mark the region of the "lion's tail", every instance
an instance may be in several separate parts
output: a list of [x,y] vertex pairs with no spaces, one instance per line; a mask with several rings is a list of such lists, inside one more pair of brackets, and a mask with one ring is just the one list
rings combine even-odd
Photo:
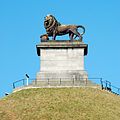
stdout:
[[83,35],[85,32],[85,27],[81,25],[78,25],[77,28],[82,28],[83,30],[83,32],[79,34]]

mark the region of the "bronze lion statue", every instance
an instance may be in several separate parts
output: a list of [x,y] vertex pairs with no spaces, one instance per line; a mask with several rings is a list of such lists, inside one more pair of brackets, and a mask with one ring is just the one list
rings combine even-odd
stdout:
[[[69,34],[69,37],[72,42],[76,37],[80,37],[79,38],[82,42],[82,36],[85,32],[85,28],[81,25],[62,25],[60,22],[59,23],[53,15],[47,15],[45,18],[44,22],[44,26],[46,30],[48,36],[53,38],[51,39],[54,40],[56,39],[56,36],[61,36],[67,34]],[[83,30],[83,32],[81,33],[78,32],[78,28],[82,28]]]

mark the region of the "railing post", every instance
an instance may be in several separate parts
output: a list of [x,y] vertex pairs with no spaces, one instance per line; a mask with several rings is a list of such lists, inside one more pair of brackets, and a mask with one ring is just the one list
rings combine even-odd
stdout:
[[13,82],[13,89],[15,89],[15,84]]
[[109,91],[111,92],[112,91],[111,82],[109,82]]
[[102,78],[100,78],[101,85],[102,91],[104,88]]
[[35,85],[37,85],[37,79],[35,79]]
[[120,88],[118,88],[118,93],[120,96]]
[[86,82],[86,87],[87,85],[87,77],[85,80]]
[[29,82],[27,77],[26,79],[27,81],[26,85],[28,86]]
[[60,79],[60,86],[61,84],[61,77]]
[[106,83],[105,89],[107,90],[107,80]]
[[25,86],[25,79],[23,79],[23,86]]
[[74,77],[73,79],[73,86],[74,84]]
[[49,77],[48,79],[48,86],[49,84]]

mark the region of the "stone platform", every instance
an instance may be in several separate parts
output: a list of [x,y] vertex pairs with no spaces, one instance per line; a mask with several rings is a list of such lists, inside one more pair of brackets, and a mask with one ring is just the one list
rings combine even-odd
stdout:
[[40,70],[37,74],[36,80],[37,78],[38,82],[40,80],[54,80],[60,78],[63,80],[67,80],[65,79],[71,80],[75,79],[76,80],[84,79],[88,78],[87,72],[85,71],[84,66],[84,56],[87,55],[88,49],[88,45],[83,43],[84,42],[76,41],[71,42],[69,41],[58,40],[56,41],[41,42],[40,44],[36,45],[37,51],[38,56],[40,56]]

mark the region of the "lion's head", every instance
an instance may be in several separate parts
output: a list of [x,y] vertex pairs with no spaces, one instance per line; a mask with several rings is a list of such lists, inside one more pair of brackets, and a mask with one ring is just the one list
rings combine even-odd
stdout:
[[44,26],[46,30],[47,34],[51,36],[51,35],[55,29],[56,27],[61,25],[56,19],[53,15],[47,15],[45,18],[44,22]]

